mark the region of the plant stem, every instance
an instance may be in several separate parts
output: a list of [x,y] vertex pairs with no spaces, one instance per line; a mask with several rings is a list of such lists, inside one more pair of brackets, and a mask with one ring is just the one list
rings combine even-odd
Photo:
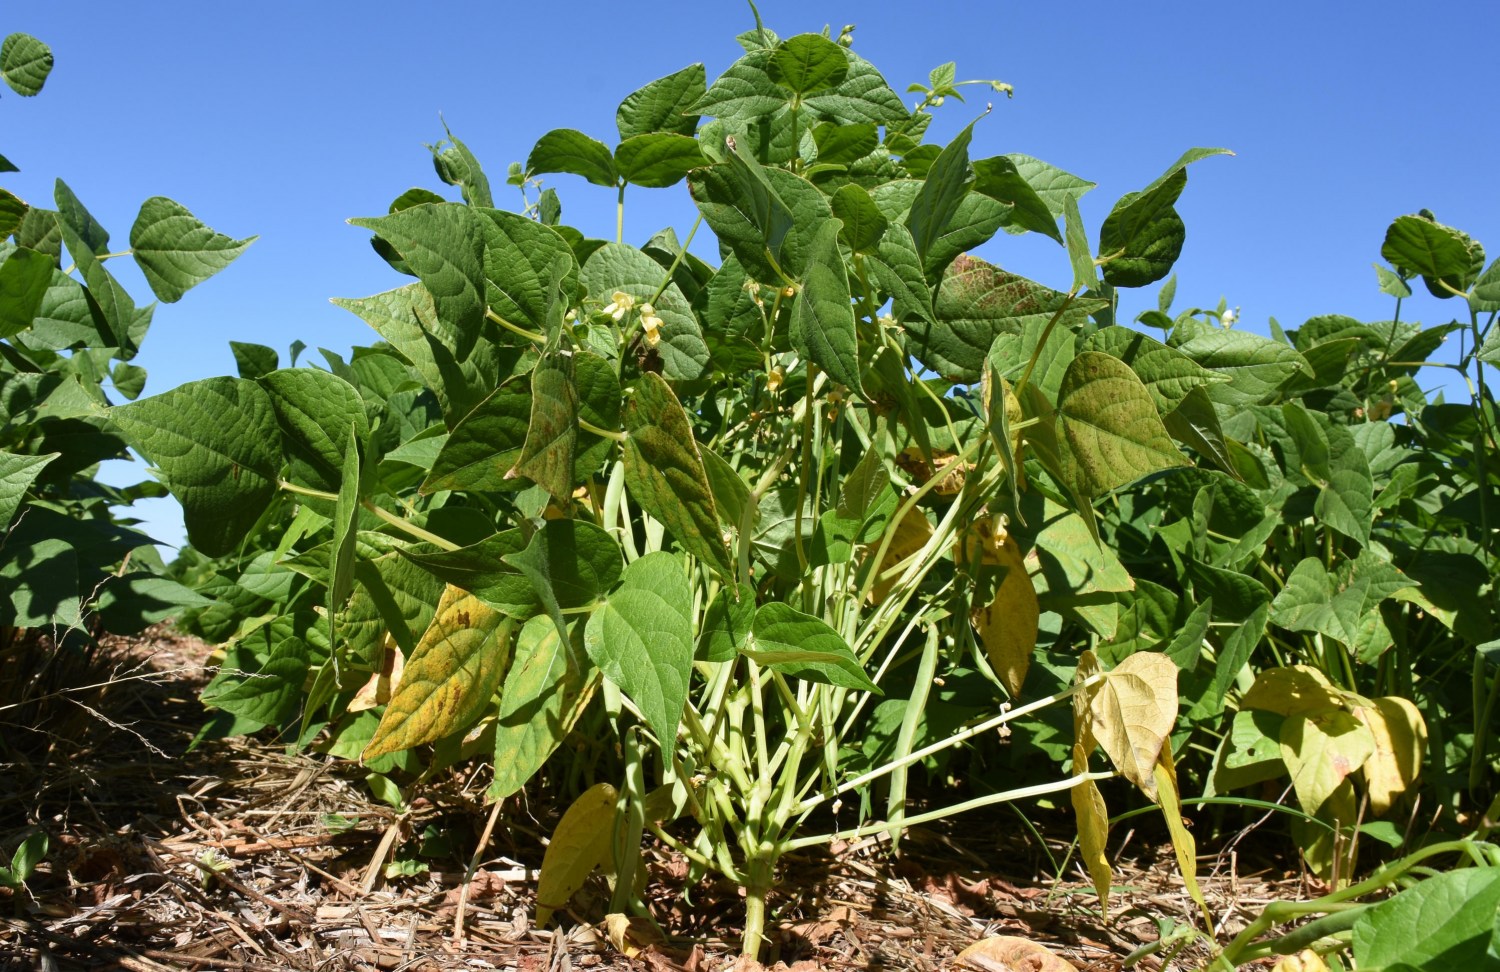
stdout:
[[623,235],[624,201],[626,184],[622,181],[618,187],[617,198],[617,234],[616,243],[623,243]]

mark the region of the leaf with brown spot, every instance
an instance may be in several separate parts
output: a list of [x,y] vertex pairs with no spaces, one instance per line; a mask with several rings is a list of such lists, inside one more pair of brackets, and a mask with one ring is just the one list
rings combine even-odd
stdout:
[[1348,776],[1360,768],[1375,750],[1375,738],[1368,725],[1342,708],[1313,714],[1288,717],[1283,724],[1279,737],[1282,759],[1288,769],[1299,804],[1306,813],[1315,813]]
[[1109,672],[1091,701],[1090,710],[1092,731],[1122,776],[1134,783],[1150,798],[1156,800],[1153,768],[1176,721],[1178,697],[1177,688],[1178,667],[1166,655],[1155,652],[1136,652]]
[[464,590],[448,584],[427,629],[405,663],[404,671],[372,739],[360,758],[366,760],[439,740],[467,728],[485,713],[502,678],[509,655],[511,635],[515,622],[495,611]]

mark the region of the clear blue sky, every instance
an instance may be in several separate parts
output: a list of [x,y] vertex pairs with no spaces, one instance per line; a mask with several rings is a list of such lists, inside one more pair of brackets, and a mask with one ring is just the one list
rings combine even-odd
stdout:
[[[443,136],[439,113],[484,163],[494,183],[551,127],[575,127],[613,144],[615,107],[635,87],[699,60],[713,78],[741,53],[732,36],[753,25],[747,5],[730,0],[642,3],[371,3],[99,3],[5,5],[0,32],[31,32],[53,46],[57,65],[40,97],[0,97],[0,150],[23,170],[0,181],[23,198],[50,206],[53,177],[61,176],[120,242],[126,238],[140,200],[157,193],[172,196],[223,233],[261,238],[234,266],[158,314],[138,362],[149,370],[147,394],[234,369],[229,339],[285,348],[295,339],[343,352],[375,335],[327,298],[364,295],[401,284],[345,218],[384,213],[390,200],[411,185],[440,189],[424,146]],[[956,60],[959,78],[1002,79],[1016,87],[976,129],[972,154],[1029,153],[1100,184],[1081,204],[1092,236],[1118,196],[1143,187],[1190,145],[1225,146],[1238,155],[1196,163],[1179,207],[1188,227],[1176,305],[1240,305],[1243,325],[1265,334],[1269,316],[1290,328],[1317,314],[1339,312],[1374,322],[1391,316],[1371,268],[1390,219],[1425,207],[1500,252],[1499,143],[1493,105],[1494,42],[1500,18],[1496,0],[1425,4],[1284,2],[1163,4],[957,2],[901,4],[765,0],[761,15],[782,36],[856,23],[855,46],[899,92],[943,61]],[[694,216],[685,186],[627,194],[626,240],[639,243],[669,223],[685,233]],[[1065,253],[1048,239],[1000,237],[981,255],[1054,286],[1071,281]],[[594,236],[613,237],[613,192],[558,175],[565,220]],[[928,140],[944,142],[996,96],[976,87],[968,104],[945,104]],[[1460,307],[1421,296],[1402,317],[1446,322]],[[182,537],[170,507],[147,510],[148,529],[170,543]],[[1156,303],[1150,287],[1124,296],[1125,317]],[[143,280],[121,272],[139,301],[150,299]],[[501,189],[497,203],[514,207],[518,198]]]

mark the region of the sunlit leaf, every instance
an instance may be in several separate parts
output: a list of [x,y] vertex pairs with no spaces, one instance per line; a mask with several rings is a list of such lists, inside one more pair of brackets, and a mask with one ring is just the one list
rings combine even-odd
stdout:
[[612,857],[613,824],[617,794],[612,784],[600,782],[583,792],[568,808],[555,829],[545,851],[537,888],[535,927],[544,928],[554,913],[565,906],[596,867],[606,865]]
[[1175,725],[1177,713],[1177,684],[1178,668],[1167,656],[1154,652],[1138,652],[1128,657],[1106,675],[1091,703],[1092,732],[1121,774],[1155,800],[1154,768],[1168,736]]

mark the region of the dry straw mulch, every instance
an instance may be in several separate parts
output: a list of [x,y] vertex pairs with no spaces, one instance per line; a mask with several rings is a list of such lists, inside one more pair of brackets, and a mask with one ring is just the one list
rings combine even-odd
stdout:
[[[551,929],[531,927],[536,871],[557,812],[540,794],[508,803],[470,881],[465,866],[484,831],[483,780],[454,778],[434,787],[404,819],[370,798],[356,766],[243,739],[188,746],[204,718],[195,693],[206,678],[207,647],[158,627],[142,638],[106,641],[102,651],[62,661],[48,642],[16,643],[0,651],[0,839],[12,847],[21,830],[39,824],[52,838],[48,858],[20,897],[0,890],[0,972],[25,969],[229,970],[492,969],[556,972],[573,969],[751,970],[759,967],[734,958],[740,902],[735,888],[706,880],[682,896],[687,864],[661,848],[645,849],[651,915],[673,938],[659,942],[648,922],[637,922],[623,939],[635,956],[622,954],[601,922],[608,890],[589,886]],[[773,962],[797,972],[819,969],[954,969],[957,952],[988,935],[1015,935],[1046,945],[1081,969],[1118,969],[1129,952],[1158,938],[1158,920],[1192,921],[1193,911],[1167,854],[1125,831],[1116,836],[1121,881],[1107,922],[1085,880],[1051,881],[1046,856],[1064,859],[1066,839],[1040,844],[1012,815],[1002,813],[909,832],[898,860],[873,840],[787,860],[774,900]],[[1243,926],[1262,903],[1300,891],[1278,871],[1245,876],[1232,854],[1203,861],[1205,891],[1227,934]],[[386,879],[383,868],[395,855],[412,859],[425,834],[449,837],[451,847],[414,876]],[[1205,957],[1201,949],[1178,958],[1173,967],[1192,968]],[[1151,956],[1139,968],[1163,967]]]

